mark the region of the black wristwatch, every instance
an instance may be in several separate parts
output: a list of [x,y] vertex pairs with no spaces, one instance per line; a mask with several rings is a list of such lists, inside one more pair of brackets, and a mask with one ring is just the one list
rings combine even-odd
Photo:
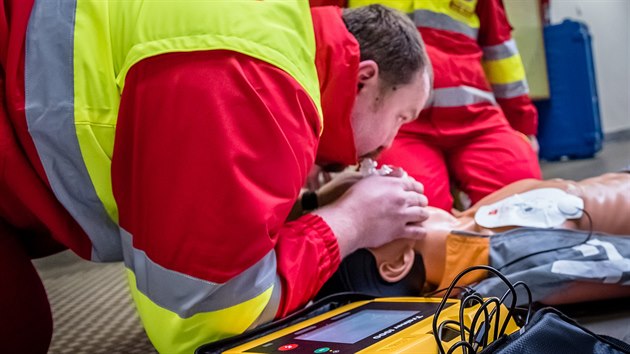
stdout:
[[301,199],[301,206],[303,211],[310,211],[315,209],[319,206],[318,204],[317,193],[313,191],[307,191],[302,194]]

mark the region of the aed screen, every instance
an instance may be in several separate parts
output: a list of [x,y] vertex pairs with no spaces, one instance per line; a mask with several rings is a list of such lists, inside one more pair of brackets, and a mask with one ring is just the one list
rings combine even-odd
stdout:
[[295,339],[326,342],[353,344],[365,338],[418,313],[418,311],[392,310],[366,309],[313,331],[304,334],[295,338]]

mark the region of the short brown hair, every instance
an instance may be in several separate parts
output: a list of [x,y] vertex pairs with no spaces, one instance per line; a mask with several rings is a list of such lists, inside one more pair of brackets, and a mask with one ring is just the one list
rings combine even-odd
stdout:
[[378,64],[381,77],[385,84],[393,87],[410,83],[412,76],[420,70],[425,70],[431,74],[431,66],[422,40],[414,23],[402,12],[376,4],[363,7],[347,9],[343,9],[343,20],[349,32],[353,34],[360,46],[361,61],[372,60]]

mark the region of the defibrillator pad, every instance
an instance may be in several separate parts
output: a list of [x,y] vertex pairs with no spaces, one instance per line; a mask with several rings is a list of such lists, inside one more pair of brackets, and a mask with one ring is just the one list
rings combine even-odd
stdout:
[[568,219],[576,219],[582,217],[584,205],[583,200],[560,189],[554,188],[540,188],[520,194],[516,194],[493,204],[481,207],[475,214],[475,222],[481,226],[491,228],[506,226],[539,227],[539,228],[559,226]]

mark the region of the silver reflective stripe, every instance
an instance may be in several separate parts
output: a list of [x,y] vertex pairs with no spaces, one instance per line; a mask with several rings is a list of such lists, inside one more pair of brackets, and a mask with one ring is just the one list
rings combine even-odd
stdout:
[[445,14],[424,10],[415,10],[412,14],[408,14],[417,27],[427,27],[441,30],[445,30],[460,33],[477,40],[478,33],[478,29],[469,26],[452,18]]
[[518,50],[515,41],[512,39],[504,42],[503,43],[491,46],[485,46],[482,48],[483,52],[483,60],[498,60],[508,58],[518,54]]
[[468,86],[460,86],[456,87],[442,88],[434,89],[431,100],[430,105],[434,107],[457,107],[486,102],[495,105],[496,101],[492,93]]
[[505,84],[493,84],[492,87],[494,94],[496,98],[511,98],[521,96],[529,93],[527,82],[525,80],[521,80],[516,82]]
[[109,261],[122,260],[118,227],[109,217],[93,186],[82,156],[76,134],[74,122],[74,82],[73,61],[74,25],[76,0],[37,0],[34,5],[27,30],[25,60],[25,112],[29,131],[38,153],[53,191],[57,198],[77,221],[90,238],[93,244],[92,261]]
[[282,286],[280,278],[277,275],[276,278],[273,290],[272,295],[267,305],[256,321],[246,330],[254,329],[260,325],[270,322],[274,319],[279,307],[282,290]]
[[[273,249],[259,261],[236,277],[223,284],[208,281],[192,277],[182,273],[167,269],[151,260],[144,251],[133,248],[132,235],[121,227],[120,232],[123,244],[124,260],[125,266],[135,274],[137,289],[157,305],[177,314],[184,319],[199,313],[216,311],[237,305],[256,297],[270,288],[276,282],[276,256]],[[279,290],[279,285],[274,291]]]

